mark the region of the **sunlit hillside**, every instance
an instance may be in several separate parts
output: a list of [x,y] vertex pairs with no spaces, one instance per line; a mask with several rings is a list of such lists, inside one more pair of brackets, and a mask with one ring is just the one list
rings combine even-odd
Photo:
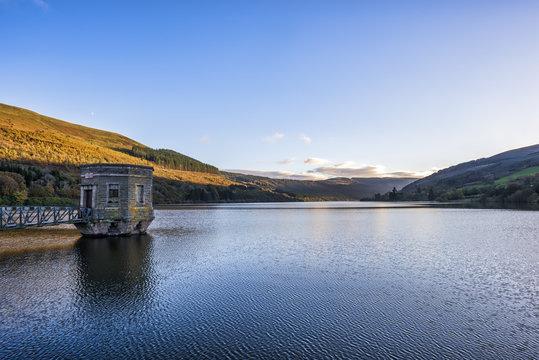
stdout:
[[[17,204],[40,205],[75,203],[79,197],[79,165],[87,163],[127,163],[154,166],[153,198],[155,203],[164,204],[191,202],[208,202],[231,201],[238,202],[281,201],[341,200],[358,200],[378,193],[384,193],[395,187],[400,188],[414,179],[331,179],[324,181],[298,181],[247,176],[239,174],[222,173],[215,167],[174,151],[166,149],[152,149],[138,142],[119,134],[91,128],[44,116],[28,110],[0,103],[0,181],[6,182],[8,189],[0,193],[0,201],[5,205]],[[14,180],[20,184],[13,184]]]
[[[0,103],[0,159],[15,162],[65,166],[66,168],[75,167],[81,164],[102,162],[142,164],[154,166],[155,170],[154,176],[170,179],[187,181],[192,183],[222,185],[234,184],[234,182],[216,173],[210,173],[195,171],[185,171],[174,168],[170,168],[145,159],[144,156],[132,156],[132,149],[151,149],[142,144],[119,134],[91,128],[44,116],[28,110]],[[193,164],[202,167],[212,167],[177,153]]]

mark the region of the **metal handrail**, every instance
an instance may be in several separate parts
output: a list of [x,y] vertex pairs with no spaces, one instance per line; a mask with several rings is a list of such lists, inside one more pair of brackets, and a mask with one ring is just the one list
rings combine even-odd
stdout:
[[4,230],[12,228],[20,228],[55,225],[69,223],[82,223],[90,221],[93,209],[89,208],[74,207],[38,206],[31,207],[27,206],[21,206],[19,207],[0,207],[0,230]]

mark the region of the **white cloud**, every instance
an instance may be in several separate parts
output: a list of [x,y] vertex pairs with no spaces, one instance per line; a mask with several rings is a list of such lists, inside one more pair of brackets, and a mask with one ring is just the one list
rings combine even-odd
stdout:
[[300,139],[304,141],[306,143],[311,143],[311,138],[302,133],[301,135],[300,133]]
[[316,165],[326,164],[331,162],[330,160],[326,159],[311,157],[312,158],[307,158],[304,162],[305,164]]
[[279,161],[276,163],[283,165],[289,165],[295,162],[296,160],[296,158],[294,157],[291,158]]
[[271,171],[259,170],[237,169],[228,169],[224,171],[235,173],[239,173],[249,175],[260,176],[279,179],[305,180],[322,180],[328,177],[320,174],[310,173],[306,173],[302,172],[300,173],[296,173],[288,171]]
[[281,133],[277,132],[273,134],[273,135],[265,137],[263,140],[270,143],[274,143],[277,141],[283,139],[285,135]]
[[[395,178],[420,178],[432,174],[434,169],[424,172],[404,171],[386,172],[384,166],[378,165],[359,165],[352,161],[348,161],[342,163],[331,165],[323,166],[304,172],[262,170],[240,169],[231,169],[223,170],[229,172],[280,179],[307,180],[323,180],[334,177],[359,178],[370,178],[374,177]],[[325,159],[308,158],[304,163],[314,164],[318,161],[325,163],[329,161]],[[278,162],[281,164],[291,164],[296,158],[292,158]],[[311,160],[311,162],[306,161]]]
[[354,164],[350,162],[343,163],[334,165],[330,165],[317,168],[311,171],[315,172],[320,173],[332,176],[343,177],[375,177],[380,176],[381,171],[379,167],[375,166],[354,166]]
[[419,178],[429,175],[433,172],[431,171],[422,172],[406,171],[386,172],[384,166],[378,165],[357,165],[355,162],[349,161],[338,164],[319,167],[308,172],[317,173],[329,176],[344,177],[350,178],[355,177],[408,177]]

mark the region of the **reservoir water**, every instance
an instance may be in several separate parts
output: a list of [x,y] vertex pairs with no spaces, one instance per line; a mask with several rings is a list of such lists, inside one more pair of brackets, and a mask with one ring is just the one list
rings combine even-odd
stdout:
[[[213,358],[217,359],[252,358],[339,358],[539,359],[539,212],[526,211],[431,208],[413,205],[396,207],[373,203],[293,203],[192,206],[158,210],[148,235],[130,238],[84,239],[71,229],[43,230],[49,240],[71,238],[72,242],[60,248],[28,252],[0,254],[0,358]],[[26,241],[37,233],[23,230],[3,233],[0,241]]]

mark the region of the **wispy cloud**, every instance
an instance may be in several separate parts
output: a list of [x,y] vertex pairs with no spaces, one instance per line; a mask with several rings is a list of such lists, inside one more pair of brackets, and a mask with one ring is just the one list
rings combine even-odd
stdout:
[[280,179],[305,180],[322,180],[328,177],[320,174],[310,173],[300,172],[302,173],[297,173],[289,171],[271,171],[259,170],[237,169],[228,169],[224,171],[249,175],[261,176],[266,177]]
[[39,7],[43,10],[48,10],[49,6],[49,5],[46,1],[42,0],[32,0],[32,1],[35,5]]
[[432,171],[420,172],[406,171],[386,172],[385,167],[380,165],[357,165],[355,162],[349,161],[343,163],[319,167],[308,172],[317,173],[329,176],[346,177],[350,178],[357,177],[409,177],[418,178],[426,176],[432,173]]
[[[404,171],[386,172],[384,166],[378,165],[357,165],[354,161],[349,161],[338,164],[319,167],[305,172],[282,171],[274,170],[230,169],[224,170],[229,172],[280,179],[307,180],[322,180],[334,177],[359,178],[379,177],[392,178],[419,178],[429,175],[435,171],[431,170],[423,172]],[[288,163],[294,159],[289,159],[279,162],[283,164]],[[328,161],[324,159],[309,158],[312,159]]]
[[263,140],[266,142],[273,143],[277,142],[279,140],[283,139],[285,135],[281,133],[277,132],[273,134],[273,135],[265,137]]
[[296,160],[296,158],[294,157],[291,158],[279,161],[276,163],[283,165],[288,165],[293,164]]
[[299,137],[300,137],[300,139],[306,143],[311,143],[311,138],[302,133],[301,133]]
[[308,158],[303,162],[306,164],[312,165],[316,165],[327,164],[331,162],[330,160],[326,159],[311,157],[312,158]]

